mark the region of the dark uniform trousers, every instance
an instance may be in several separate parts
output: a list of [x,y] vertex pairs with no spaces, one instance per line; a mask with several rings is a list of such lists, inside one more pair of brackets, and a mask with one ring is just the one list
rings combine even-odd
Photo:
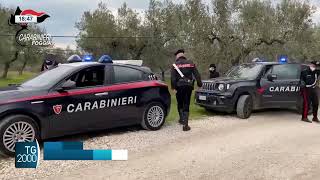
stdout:
[[304,88],[302,89],[303,103],[303,107],[302,118],[307,118],[309,110],[312,103],[313,116],[316,117],[317,117],[318,113],[318,108],[319,104],[318,99],[317,88],[315,87],[312,87],[308,88]]
[[191,86],[180,86],[182,87],[177,87],[176,91],[177,89],[176,97],[178,105],[177,104],[179,115],[182,112],[189,112],[189,108],[190,104],[191,96],[193,89]]

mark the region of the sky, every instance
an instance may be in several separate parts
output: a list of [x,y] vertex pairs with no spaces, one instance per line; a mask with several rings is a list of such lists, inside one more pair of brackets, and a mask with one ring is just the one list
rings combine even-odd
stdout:
[[[75,23],[80,21],[83,12],[87,11],[91,11],[97,8],[99,2],[103,2],[107,4],[110,9],[114,11],[118,8],[125,2],[127,3],[128,7],[134,9],[139,12],[142,12],[148,8],[149,0],[0,0],[0,4],[14,9],[18,6],[23,10],[26,9],[32,9],[36,11],[43,11],[52,16],[39,25],[45,28],[47,32],[52,35],[77,35],[78,31],[75,27]],[[57,47],[65,48],[69,46],[73,49],[75,49],[76,45],[74,38],[54,38],[54,42]],[[311,0],[311,2],[317,9],[315,13],[313,18],[315,22],[320,23],[320,0]],[[174,2],[179,3],[183,2],[183,0],[173,0]],[[205,0],[205,2],[210,2],[210,0]]]

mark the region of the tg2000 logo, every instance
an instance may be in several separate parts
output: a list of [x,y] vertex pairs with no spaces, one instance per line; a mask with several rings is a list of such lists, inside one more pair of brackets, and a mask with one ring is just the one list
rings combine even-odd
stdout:
[[17,142],[15,146],[15,167],[18,168],[37,168],[39,164],[40,154],[40,150],[39,145],[37,140],[33,141],[35,142]]

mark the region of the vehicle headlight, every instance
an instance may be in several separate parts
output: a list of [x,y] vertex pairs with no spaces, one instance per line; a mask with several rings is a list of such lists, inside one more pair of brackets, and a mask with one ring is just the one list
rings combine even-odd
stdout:
[[225,85],[223,84],[219,84],[218,89],[219,91],[223,91],[225,87]]
[[218,87],[219,92],[220,91],[224,91],[229,90],[231,85],[229,84],[219,84]]

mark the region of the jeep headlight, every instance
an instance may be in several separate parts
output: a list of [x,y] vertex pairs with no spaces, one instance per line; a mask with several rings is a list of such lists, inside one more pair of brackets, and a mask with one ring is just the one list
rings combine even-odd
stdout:
[[223,91],[225,89],[225,85],[223,84],[219,84],[218,86],[218,90],[221,91]]
[[219,92],[220,91],[224,91],[229,90],[231,85],[229,84],[219,84],[218,87]]

